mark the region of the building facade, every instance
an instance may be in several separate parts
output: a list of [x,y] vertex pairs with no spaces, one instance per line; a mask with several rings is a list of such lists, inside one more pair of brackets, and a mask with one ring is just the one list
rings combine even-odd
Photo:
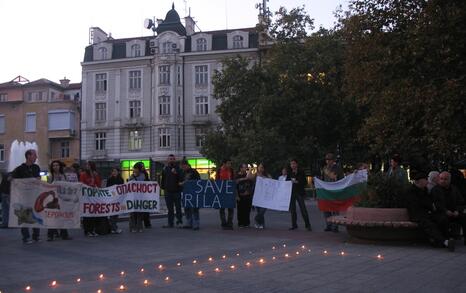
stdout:
[[157,173],[169,154],[174,154],[178,159],[184,157],[206,177],[213,164],[202,157],[199,151],[208,130],[219,124],[219,118],[215,112],[218,103],[212,96],[213,92],[212,79],[215,71],[222,69],[222,60],[240,55],[250,58],[251,62],[258,59],[258,35],[254,28],[201,32],[194,32],[195,23],[190,16],[185,17],[185,26],[181,22],[179,16],[173,6],[163,21],[159,19],[155,36],[123,39],[113,39],[100,29],[95,27],[90,30],[90,45],[86,47],[84,59],[82,63],[82,115],[81,125],[82,133],[81,147],[83,160],[93,160],[106,173],[111,166],[120,166],[123,172],[123,176],[127,178],[135,161],[143,161],[150,173]]
[[81,83],[71,83],[66,79],[61,80],[59,84],[46,79],[41,79],[31,82],[19,77],[12,81],[0,84],[0,171],[7,171],[12,143],[16,140],[23,142],[35,142],[38,146],[38,160],[42,171],[47,171],[51,160],[58,159],[69,165],[80,160],[80,143],[79,139],[80,127],[80,105]]

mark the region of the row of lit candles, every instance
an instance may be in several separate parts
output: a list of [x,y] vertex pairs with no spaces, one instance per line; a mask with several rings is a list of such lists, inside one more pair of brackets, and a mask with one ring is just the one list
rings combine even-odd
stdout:
[[[55,287],[59,284],[55,279],[50,283],[50,287]],[[121,284],[118,289],[122,291],[127,290],[127,287],[123,284]],[[205,275],[205,271],[199,270],[196,274],[201,277]],[[143,280],[143,285],[146,286],[151,285],[148,279]],[[266,262],[265,258],[260,258],[258,261],[259,264],[263,264]],[[167,269],[161,264],[157,266],[157,269],[162,270]],[[213,270],[216,274],[217,273],[221,272],[221,268],[217,267]],[[246,268],[252,266],[252,262],[248,261],[245,264]],[[292,254],[288,253],[284,253],[284,258],[290,258]],[[379,260],[383,260],[383,255],[379,254],[375,257]],[[104,280],[104,275],[102,272],[98,277],[99,280]],[[29,285],[25,287],[25,291],[31,291],[32,287]],[[237,268],[234,264],[229,266],[230,270],[234,270]],[[213,262],[215,258],[209,257],[207,262]],[[323,255],[327,255],[329,254],[328,250],[323,250]],[[345,256],[347,254],[343,251],[339,251],[341,256]],[[194,259],[192,262],[194,265],[199,263],[197,259]],[[163,279],[167,282],[172,279],[168,276]],[[125,276],[125,271],[121,271],[119,276]],[[81,283],[81,278],[77,278],[75,283]],[[138,270],[142,273],[145,272],[145,268],[141,268]],[[222,255],[221,259],[224,260],[228,257],[226,255]],[[176,266],[181,267],[183,263],[177,262]],[[297,250],[294,255],[300,255],[301,253]],[[103,291],[99,288],[96,293],[102,293]],[[306,246],[302,244],[301,249],[305,250]],[[275,250],[278,248],[274,245],[271,250]],[[274,255],[271,260],[275,260],[278,258]],[[286,248],[286,244],[282,244],[283,248]],[[240,254],[236,252],[236,256],[240,256]],[[312,252],[309,248],[307,252]],[[2,293],[1,289],[0,293]]]

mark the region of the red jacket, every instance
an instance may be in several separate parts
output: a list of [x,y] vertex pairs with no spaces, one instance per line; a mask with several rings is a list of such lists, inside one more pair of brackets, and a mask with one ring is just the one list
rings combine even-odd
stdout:
[[219,180],[230,180],[234,179],[233,176],[233,171],[231,168],[225,167],[221,167],[219,171],[217,172],[216,179]]
[[94,187],[101,187],[101,179],[98,173],[95,173],[90,176],[85,172],[81,172],[80,175],[79,181],[89,186]]

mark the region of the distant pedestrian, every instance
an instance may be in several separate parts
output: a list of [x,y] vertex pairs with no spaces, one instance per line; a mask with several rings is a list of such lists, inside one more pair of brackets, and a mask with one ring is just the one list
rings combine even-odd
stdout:
[[168,211],[168,224],[163,226],[163,228],[174,228],[174,220],[176,215],[176,227],[182,227],[181,193],[182,189],[180,185],[184,178],[182,170],[177,166],[175,156],[172,154],[170,154],[167,159],[167,164],[162,172],[161,187],[164,191],[164,195],[166,204]]
[[[265,227],[265,212],[268,210],[265,208],[256,206],[255,227],[255,228],[260,229],[264,229]],[[255,178],[255,182],[257,179],[257,177],[266,178],[271,178],[270,174],[267,172],[263,163],[260,163],[257,168],[257,172]]]
[[[63,168],[64,164],[60,161],[59,160],[55,160],[51,162],[49,170],[50,174],[47,179],[48,184],[49,183],[53,183],[61,181],[67,181]],[[47,234],[47,241],[53,241],[54,239],[59,237],[64,240],[70,240],[73,238],[69,237],[68,229],[60,229],[58,232],[58,229],[48,229]]]
[[[200,222],[199,207],[195,208],[188,207],[184,209],[185,211],[185,215],[187,223],[183,228],[188,229],[199,230],[200,226]],[[190,164],[186,160],[182,160],[180,165],[184,175],[184,181],[180,182],[180,186],[183,186],[187,181],[192,180],[199,180],[201,179],[200,175],[197,170],[193,169]]]
[[298,168],[298,163],[296,159],[292,159],[290,162],[290,168],[288,172],[287,179],[288,181],[292,181],[292,192],[291,197],[290,208],[292,220],[292,225],[288,230],[294,230],[298,228],[297,223],[297,219],[296,202],[298,202],[304,222],[305,222],[305,226],[308,231],[312,231],[308,213],[306,208],[304,199],[305,195],[306,178],[303,170]]
[[239,171],[236,176],[237,192],[238,195],[237,200],[237,212],[238,228],[246,228],[250,226],[250,215],[252,204],[253,190],[253,186],[252,175],[251,175],[247,165],[243,163],[240,166]]
[[397,183],[400,185],[404,186],[409,184],[408,178],[406,170],[402,168],[401,163],[401,158],[399,154],[394,154],[391,159],[390,162],[390,167],[388,171],[387,176],[392,179]]
[[[234,175],[233,170],[231,166],[231,159],[227,159],[223,161],[221,166],[216,175],[216,180],[234,180]],[[225,208],[220,208],[219,211],[221,222],[221,227],[225,230],[233,230],[233,226],[234,208],[228,208],[228,216],[226,219],[225,214]]]
[[[12,173],[12,178],[18,179],[21,178],[35,178],[40,180],[40,167],[35,163],[37,159],[37,152],[33,149],[28,149],[25,153],[26,162],[15,168]],[[39,228],[32,228],[32,239],[31,241],[30,235],[29,228],[21,228],[22,240],[24,244],[29,244],[33,243],[33,241],[38,242],[40,241],[40,232]]]
[[[143,217],[143,220],[144,228],[148,229],[152,228],[150,217],[150,213],[148,212],[144,212],[142,213]],[[150,177],[148,171],[146,170],[143,162],[140,162],[142,168],[141,172],[143,173],[145,177],[145,181],[150,181]]]
[[[112,168],[110,177],[107,180],[106,187],[110,187],[114,185],[119,185],[124,184],[124,181],[121,175],[120,171],[117,167],[113,167],[115,168]],[[114,215],[109,217],[109,221],[111,228],[111,233],[114,234],[118,234],[122,233],[122,231],[118,226],[117,224],[119,216],[118,215]]]
[[[97,171],[95,163],[91,161],[86,162],[84,170],[80,174],[80,182],[88,186],[97,188],[101,188],[101,177]],[[85,236],[90,237],[94,237],[98,236],[97,227],[101,219],[94,217],[83,217],[83,224],[84,232]]]

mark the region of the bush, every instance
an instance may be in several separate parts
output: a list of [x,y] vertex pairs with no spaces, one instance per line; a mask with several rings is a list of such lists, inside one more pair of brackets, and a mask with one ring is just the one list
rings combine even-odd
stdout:
[[366,191],[363,193],[359,202],[355,206],[359,207],[382,208],[406,208],[406,193],[407,185],[400,183],[392,178],[390,178],[385,174],[381,172],[369,174],[368,182]]

